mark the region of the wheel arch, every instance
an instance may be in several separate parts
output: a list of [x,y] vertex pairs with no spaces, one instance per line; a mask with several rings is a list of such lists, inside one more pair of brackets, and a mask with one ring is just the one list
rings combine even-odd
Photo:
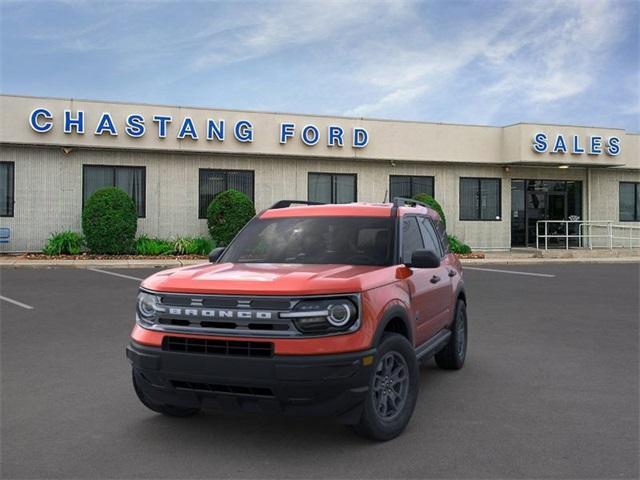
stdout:
[[387,308],[378,324],[373,340],[373,346],[378,345],[385,332],[393,332],[405,336],[412,345],[414,344],[413,340],[414,334],[409,314],[403,306],[395,304]]

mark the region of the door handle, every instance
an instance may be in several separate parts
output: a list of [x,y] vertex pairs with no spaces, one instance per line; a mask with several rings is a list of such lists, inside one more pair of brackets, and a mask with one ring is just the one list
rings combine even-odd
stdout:
[[453,277],[458,273],[454,270],[452,269],[448,271],[448,275],[449,277]]
[[433,284],[438,283],[440,281],[440,277],[434,274],[430,280],[430,282]]

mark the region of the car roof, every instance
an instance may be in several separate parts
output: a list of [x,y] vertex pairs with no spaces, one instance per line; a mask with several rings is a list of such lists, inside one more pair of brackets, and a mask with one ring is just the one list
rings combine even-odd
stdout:
[[[264,219],[277,218],[302,217],[321,216],[346,216],[379,217],[389,217],[393,216],[394,205],[390,203],[371,203],[357,202],[359,203],[308,205],[292,206],[284,208],[268,209],[262,212],[259,217]],[[401,206],[396,209],[397,216],[401,216],[412,213],[415,214],[427,214],[436,221],[440,218],[434,210],[420,206]]]

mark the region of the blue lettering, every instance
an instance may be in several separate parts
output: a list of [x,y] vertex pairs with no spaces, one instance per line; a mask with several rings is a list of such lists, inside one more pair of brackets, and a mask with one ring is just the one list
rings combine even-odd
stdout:
[[225,122],[222,118],[217,125],[214,119],[207,119],[207,140],[213,140],[215,135],[216,139],[221,142],[224,141],[225,133]]
[[158,123],[158,136],[161,138],[165,138],[167,135],[167,124],[172,122],[172,117],[167,115],[153,115],[153,121]]
[[610,155],[615,156],[619,155],[620,151],[620,147],[619,143],[620,141],[619,137],[614,136],[610,136],[612,137],[609,137],[607,142],[608,146],[607,149],[607,153]]
[[95,131],[95,135],[102,135],[105,130],[111,135],[117,136],[118,134],[112,119],[110,113],[106,112],[102,114]]
[[342,127],[338,126],[330,125],[328,128],[328,146],[338,146],[343,147],[343,139],[344,131]]
[[239,120],[235,125],[234,131],[234,135],[237,140],[241,142],[253,142],[253,128],[251,122],[244,120]]
[[567,153],[567,146],[564,138],[562,134],[557,134],[553,149],[552,148],[551,153],[556,153],[560,152],[563,153]]
[[80,134],[84,134],[84,111],[78,110],[77,113],[77,117],[73,118],[70,110],[64,110],[64,125],[63,130],[65,134],[70,134],[75,127],[76,133]]
[[585,150],[584,149],[580,147],[580,139],[578,135],[573,135],[573,144],[572,153],[576,154],[580,154],[585,152]]
[[320,136],[318,128],[314,125],[310,124],[304,127],[301,132],[301,138],[304,143],[309,146],[312,146],[318,143]]
[[193,139],[197,141],[198,137],[193,120],[189,117],[185,117],[184,119],[177,138],[182,139],[186,136],[190,136]]
[[534,152],[539,153],[543,153],[547,151],[548,146],[547,139],[547,135],[541,132],[535,134],[533,138],[532,148]]
[[[52,120],[52,115],[50,111],[44,108],[36,108],[31,112],[30,117],[30,125],[33,130],[39,133],[43,133],[48,131],[52,129],[53,125]],[[39,118],[42,117],[47,121],[39,123]]]
[[288,139],[293,137],[294,135],[295,128],[295,124],[291,123],[281,123],[280,126],[280,143],[282,144],[286,144]]
[[368,143],[369,139],[367,129],[357,127],[353,129],[353,142],[352,146],[355,148],[364,148]]
[[130,136],[136,138],[143,136],[145,132],[144,119],[143,115],[137,114],[130,114],[126,120],[126,125],[125,132]]
[[589,150],[589,154],[594,155],[601,154],[602,152],[602,137],[600,136],[590,136],[590,140],[589,144],[590,146]]

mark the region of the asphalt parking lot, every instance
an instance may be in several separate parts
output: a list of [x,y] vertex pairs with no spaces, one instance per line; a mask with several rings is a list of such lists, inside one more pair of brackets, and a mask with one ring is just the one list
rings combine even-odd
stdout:
[[465,270],[469,299],[470,344],[466,367],[458,372],[442,372],[431,363],[421,369],[421,391],[413,419],[402,437],[382,445],[360,439],[344,428],[321,420],[206,414],[186,419],[167,418],[150,412],[139,403],[131,387],[129,367],[123,352],[132,326],[137,281],[154,270],[107,270],[112,274],[82,269],[0,269],[0,295],[21,304],[0,301],[1,329],[1,442],[2,478],[548,478],[638,478],[639,424],[639,264],[486,266]]

